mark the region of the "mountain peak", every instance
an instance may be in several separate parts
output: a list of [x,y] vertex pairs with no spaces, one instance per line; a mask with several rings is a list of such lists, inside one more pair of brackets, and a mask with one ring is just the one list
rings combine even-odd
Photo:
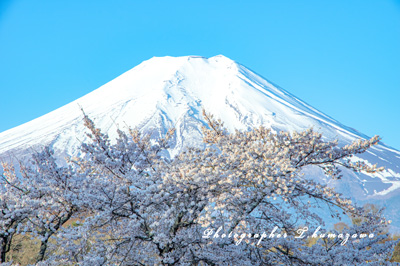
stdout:
[[209,58],[201,56],[192,55],[190,56],[177,56],[179,57],[167,56],[157,57],[155,56],[143,62],[135,68],[146,67],[158,65],[163,66],[169,69],[178,68],[186,64],[212,64],[221,66],[235,64],[236,62],[229,58],[223,55],[217,55]]
[[203,108],[224,120],[229,129],[246,129],[261,125],[268,126],[277,130],[302,130],[312,126],[320,130],[329,138],[339,137],[348,140],[365,136],[343,125],[308,105],[299,99],[236,62],[222,55],[218,55],[208,58],[199,56],[163,57],[154,57],[147,60],[97,89],[86,95],[48,114],[13,129],[0,133],[0,154],[10,150],[23,150],[33,145],[53,143],[59,148],[75,153],[78,137],[81,142],[85,139],[81,123],[82,115],[80,108],[84,109],[86,113],[97,120],[98,126],[111,134],[122,124],[145,129],[174,126],[189,119],[193,125],[201,125],[201,109]]
[[[51,143],[58,154],[78,155],[81,142],[87,141],[86,130],[83,124],[81,108],[92,118],[97,126],[110,135],[111,139],[115,138],[117,129],[126,129],[127,126],[136,127],[142,131],[149,132],[155,137],[159,137],[169,128],[175,127],[176,131],[173,147],[170,152],[172,156],[187,146],[200,146],[202,137],[201,126],[205,124],[200,112],[203,108],[224,121],[228,130],[246,130],[262,125],[276,131],[299,131],[312,127],[328,139],[337,139],[344,145],[357,138],[366,138],[366,136],[342,124],[312,107],[291,94],[248,69],[242,65],[222,55],[208,58],[199,56],[166,57],[154,57],[144,62],[88,94],[50,113],[10,130],[0,133],[0,157],[4,158],[10,153],[17,155],[25,155],[37,147]],[[387,171],[380,176],[366,177],[359,180],[369,180],[376,178],[382,181],[379,188],[375,180],[361,184],[358,189],[370,195],[384,195],[394,192],[400,185],[400,152],[381,145],[369,152],[365,160],[387,167]]]
[[233,63],[233,60],[221,54],[220,55],[216,55],[212,57],[206,57],[197,55],[179,56],[154,56],[148,60],[144,61],[145,62],[149,61],[166,60],[182,60],[180,59],[187,60],[195,59],[210,60],[215,60],[219,59],[232,61]]

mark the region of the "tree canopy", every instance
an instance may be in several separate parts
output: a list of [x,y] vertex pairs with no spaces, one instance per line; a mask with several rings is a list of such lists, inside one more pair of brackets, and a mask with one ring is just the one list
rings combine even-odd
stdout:
[[[325,141],[320,134],[311,129],[301,132],[275,132],[269,128],[261,127],[246,131],[227,132],[221,121],[203,111],[208,126],[203,128],[204,149],[189,147],[173,158],[166,157],[174,130],[169,130],[163,138],[155,140],[135,129],[128,132],[118,131],[119,138],[113,143],[84,113],[84,120],[91,142],[81,144],[82,155],[60,164],[49,146],[33,156],[30,164],[20,164],[19,176],[12,165],[4,163],[0,184],[0,262],[6,263],[13,237],[18,234],[28,234],[39,239],[40,245],[36,259],[37,265],[279,265],[359,265],[365,263],[388,264],[396,241],[388,241],[387,222],[380,211],[366,212],[333,189],[306,176],[304,170],[308,167],[319,167],[328,178],[341,179],[341,169],[346,168],[354,171],[375,172],[382,169],[349,159],[354,155],[362,153],[379,142],[379,137],[357,141],[340,148],[337,141]],[[329,209],[332,216],[338,219],[344,215],[359,217],[355,225],[343,227],[340,232],[333,229],[323,229],[324,221],[319,212],[320,207]],[[306,245],[309,237],[317,239],[314,245]]]

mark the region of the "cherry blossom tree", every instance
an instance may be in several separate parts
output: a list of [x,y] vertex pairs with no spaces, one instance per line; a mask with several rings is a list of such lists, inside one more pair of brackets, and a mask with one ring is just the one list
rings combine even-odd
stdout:
[[3,173],[0,178],[0,263],[6,261],[6,255],[10,250],[11,244],[14,236],[21,229],[21,225],[26,221],[32,210],[25,204],[23,199],[25,194],[27,193],[27,189],[23,186],[21,181],[15,174],[14,167],[10,164],[2,162]]
[[39,239],[41,244],[36,259],[37,262],[44,260],[50,237],[77,213],[79,209],[78,204],[82,179],[73,170],[70,166],[60,166],[57,162],[50,147],[45,147],[43,151],[33,154],[32,159],[28,164],[20,164],[19,167],[20,176],[18,177],[14,168],[8,164],[3,163],[4,172],[2,176],[3,180],[2,188],[4,192],[1,194],[2,212],[4,215],[0,217],[3,224],[4,235],[8,237],[2,242],[6,246],[2,250],[2,261],[5,262],[5,254],[10,251],[12,236],[16,233],[27,233]]
[[[325,141],[320,134],[310,129],[302,132],[276,132],[262,126],[246,132],[239,131],[228,132],[221,121],[204,112],[203,114],[208,126],[203,128],[205,148],[188,148],[173,158],[168,157],[169,142],[173,137],[175,131],[169,130],[163,138],[155,140],[137,130],[118,131],[119,138],[114,142],[97,128],[89,117],[84,114],[84,119],[91,141],[82,145],[82,156],[68,161],[67,166],[59,166],[49,149],[34,157],[35,168],[25,168],[25,178],[33,181],[25,183],[31,195],[35,191],[43,196],[44,203],[36,196],[37,212],[20,216],[21,223],[30,225],[45,244],[46,256],[41,257],[42,263],[53,264],[108,265],[331,265],[390,264],[389,260],[396,242],[387,240],[387,222],[381,212],[367,213],[332,188],[317,182],[306,175],[309,168],[319,168],[329,178],[340,179],[342,169],[346,168],[354,171],[375,172],[382,168],[351,160],[352,156],[363,152],[380,141],[378,137],[367,140],[359,140],[341,148],[336,141]],[[360,217],[360,222],[339,232],[333,229],[324,229],[324,220],[318,212],[322,209],[329,210],[332,217],[338,220],[345,215]],[[24,194],[12,185],[11,196],[4,197],[4,201],[11,202],[14,191]],[[77,219],[74,227],[64,223],[71,218]],[[309,238],[316,239],[315,244],[307,246]]]

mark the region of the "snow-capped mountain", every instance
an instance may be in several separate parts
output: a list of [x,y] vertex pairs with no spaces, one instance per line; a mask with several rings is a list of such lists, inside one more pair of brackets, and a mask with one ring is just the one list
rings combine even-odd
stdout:
[[[344,145],[357,138],[368,138],[363,134],[342,124],[310,106],[281,88],[261,77],[247,68],[223,56],[208,58],[193,56],[184,57],[155,57],[144,62],[90,93],[50,113],[0,134],[0,158],[5,159],[15,156],[23,156],[45,144],[51,143],[59,154],[77,155],[81,143],[87,140],[81,108],[95,121],[96,125],[115,138],[117,128],[137,127],[144,131],[150,132],[156,137],[165,132],[168,128],[175,127],[176,131],[174,146],[171,151],[172,156],[186,146],[201,145],[201,127],[204,123],[201,114],[202,108],[222,119],[229,130],[237,129],[244,130],[261,125],[284,131],[303,130],[312,127],[328,139],[338,139],[340,144]],[[387,207],[388,216],[400,227],[400,216],[396,216],[400,203],[400,152],[381,143],[359,158],[380,166],[385,166],[386,170],[382,173],[369,175],[346,172],[345,177],[334,185],[342,192],[360,201],[371,200]]]

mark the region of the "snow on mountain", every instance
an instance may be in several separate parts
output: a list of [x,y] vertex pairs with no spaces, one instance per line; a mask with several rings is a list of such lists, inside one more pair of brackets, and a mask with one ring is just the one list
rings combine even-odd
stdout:
[[[0,158],[5,159],[15,156],[23,156],[45,144],[51,143],[59,154],[78,155],[80,143],[87,140],[83,123],[81,108],[95,121],[96,125],[115,138],[117,128],[137,127],[144,131],[152,133],[155,138],[171,127],[177,128],[174,146],[171,151],[172,156],[186,146],[201,145],[201,127],[204,123],[201,116],[202,108],[222,119],[229,130],[237,129],[244,130],[261,125],[284,131],[303,130],[312,127],[328,139],[338,139],[342,146],[357,138],[368,138],[363,134],[342,124],[305,103],[288,92],[258,75],[247,68],[223,56],[219,55],[211,58],[194,56],[176,57],[155,57],[144,62],[90,93],[50,113],[0,134]],[[372,201],[387,206],[387,212],[400,227],[400,216],[396,213],[400,205],[400,152],[381,143],[359,158],[386,168],[384,172],[371,175],[347,172],[343,180],[334,184],[339,190],[359,201]],[[320,172],[314,175],[321,176]]]

